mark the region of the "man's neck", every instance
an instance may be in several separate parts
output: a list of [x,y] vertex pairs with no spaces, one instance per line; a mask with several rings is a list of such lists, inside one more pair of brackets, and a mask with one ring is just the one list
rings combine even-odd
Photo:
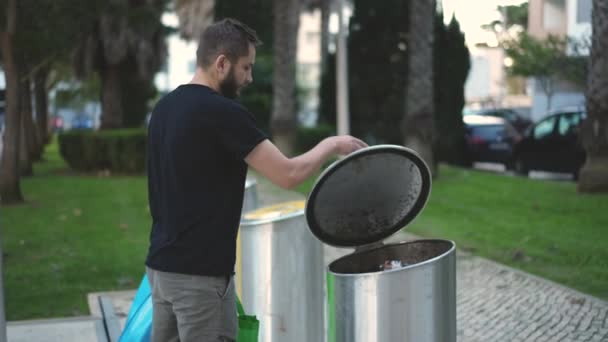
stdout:
[[199,67],[198,66],[193,77],[191,81],[190,80],[190,84],[198,84],[206,86],[216,91],[217,92],[219,92],[219,82],[217,82],[214,78]]

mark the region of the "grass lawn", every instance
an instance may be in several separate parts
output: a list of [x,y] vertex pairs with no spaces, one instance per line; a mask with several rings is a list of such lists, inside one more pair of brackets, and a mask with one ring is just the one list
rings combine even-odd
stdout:
[[[424,210],[406,230],[421,236],[450,239],[456,242],[459,248],[558,282],[604,299],[608,299],[608,194],[594,195],[578,194],[574,182],[532,180],[519,177],[508,177],[481,171],[441,166],[440,176],[433,184],[431,196]],[[312,186],[313,180],[299,186],[298,191],[307,194]]]
[[45,154],[46,162],[35,165],[34,177],[22,179],[21,186],[26,204],[1,208],[1,218],[4,258],[4,277],[7,320],[16,320],[89,314],[86,298],[87,292],[137,288],[144,271],[143,261],[146,253],[150,222],[147,206],[146,180],[143,176],[135,177],[112,177],[82,176],[69,174],[65,165],[59,156],[56,143],[48,146]]
[[[7,320],[15,320],[89,314],[85,296],[89,292],[136,288],[143,276],[150,221],[147,205],[146,178],[142,176],[130,177],[125,176],[107,177],[71,174],[59,156],[56,143],[47,147],[46,162],[36,164],[34,177],[23,179],[21,185],[27,202],[23,205],[0,208],[0,218],[4,256],[4,277]],[[435,181],[428,205],[408,230],[418,235],[453,239],[458,247],[556,281],[608,300],[608,195],[577,195],[574,183],[538,181],[509,177],[443,166],[439,180]],[[306,194],[312,185],[312,179],[297,190]]]

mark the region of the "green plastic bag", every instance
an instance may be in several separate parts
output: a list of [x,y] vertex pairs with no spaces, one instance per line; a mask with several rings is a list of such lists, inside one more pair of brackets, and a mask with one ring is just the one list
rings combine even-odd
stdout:
[[255,315],[246,315],[240,300],[237,295],[236,299],[238,316],[238,331],[237,342],[258,342],[259,326],[260,322]]

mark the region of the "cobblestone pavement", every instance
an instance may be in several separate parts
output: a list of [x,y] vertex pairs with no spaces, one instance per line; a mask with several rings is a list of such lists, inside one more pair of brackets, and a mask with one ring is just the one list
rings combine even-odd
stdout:
[[[595,298],[546,280],[464,252],[457,251],[457,333],[459,342],[529,341],[546,342],[560,341],[589,342],[608,341],[608,302]],[[257,176],[258,186],[258,195],[263,206],[304,197],[292,192],[283,191]],[[325,246],[325,264],[353,251]],[[417,239],[415,235],[404,233],[397,233],[385,242],[392,242]]]

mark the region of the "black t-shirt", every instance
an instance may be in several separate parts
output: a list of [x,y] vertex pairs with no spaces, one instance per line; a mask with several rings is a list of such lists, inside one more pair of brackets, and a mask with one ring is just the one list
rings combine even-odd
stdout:
[[146,265],[159,271],[210,276],[220,276],[233,274],[236,255],[236,239],[242,207],[247,168],[244,159],[254,147],[267,138],[256,126],[254,117],[242,105],[219,94],[208,87],[196,84],[188,84],[180,86],[162,98],[155,107],[149,124],[147,158],[149,203],[153,222]]

